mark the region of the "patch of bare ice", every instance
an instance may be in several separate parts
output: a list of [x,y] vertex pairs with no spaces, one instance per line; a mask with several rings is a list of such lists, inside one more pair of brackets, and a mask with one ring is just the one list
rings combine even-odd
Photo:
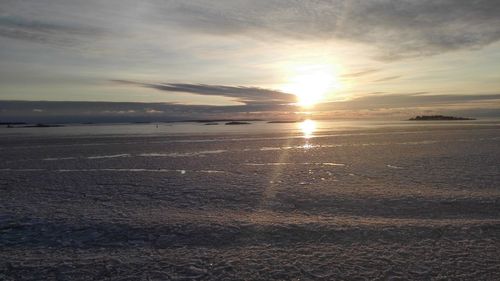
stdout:
[[130,157],[130,154],[117,154],[113,155],[100,155],[87,157],[87,159],[102,159],[113,158]]
[[345,164],[339,163],[326,162],[318,163],[314,163],[306,162],[302,163],[284,162],[271,162],[267,163],[247,163],[243,165],[252,166],[270,166],[289,165],[313,165],[332,166],[345,166]]
[[345,164],[339,163],[332,163],[329,162],[325,163],[321,163],[322,165],[329,166],[345,166]]
[[173,169],[144,169],[140,168],[130,169],[121,169],[105,168],[103,169],[62,169],[56,170],[54,171],[61,172],[97,172],[101,171],[118,172],[156,172],[160,173],[165,172],[176,172],[182,174],[186,174],[187,172],[204,173],[224,173],[224,171],[214,170],[195,170]]
[[269,151],[280,150],[283,148],[279,147],[262,147],[258,150],[263,151]]
[[199,151],[193,152],[179,153],[173,152],[175,153],[143,153],[138,155],[138,156],[143,157],[189,157],[205,155],[210,154],[217,154],[227,152],[227,150],[208,150],[204,151]]
[[9,171],[18,172],[26,172],[41,171],[45,171],[45,169],[19,169],[3,168],[5,169],[0,169],[0,171],[7,171],[11,172]]
[[46,158],[42,160],[45,161],[53,161],[68,160],[73,160],[78,158],[76,157],[62,157],[56,158],[58,157],[55,157],[51,158]]

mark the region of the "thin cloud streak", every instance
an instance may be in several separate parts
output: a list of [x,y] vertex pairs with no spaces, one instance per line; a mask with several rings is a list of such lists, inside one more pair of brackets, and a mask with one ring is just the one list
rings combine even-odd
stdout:
[[382,60],[395,60],[407,57],[427,56],[460,49],[475,48],[490,44],[500,39],[500,3],[496,1],[482,0],[474,1],[458,0],[430,1],[432,0],[412,1],[380,0],[376,1],[337,0],[316,2],[307,1],[295,2],[291,6],[289,1],[269,0],[265,1],[219,1],[208,6],[205,1],[173,1],[159,9],[165,12],[163,20],[195,31],[222,35],[243,34],[253,35],[265,33],[275,36],[294,38],[300,40],[328,40],[332,38],[377,46],[378,50],[376,57]]
[[391,76],[378,79],[373,81],[374,82],[382,82],[394,80],[399,78],[402,77],[398,75],[396,76]]
[[382,70],[380,69],[369,69],[365,70],[357,72],[345,74],[340,77],[344,78],[355,78],[364,76],[376,73]]
[[98,28],[79,24],[57,23],[46,21],[39,21],[16,17],[0,17],[0,37],[4,37],[41,43],[65,46],[72,46],[81,43],[83,39],[91,39],[103,35],[104,31]]
[[484,94],[454,95],[432,94],[424,92],[418,93],[383,94],[370,94],[343,101],[331,102],[318,105],[317,109],[320,111],[335,109],[350,110],[356,110],[365,109],[370,110],[384,108],[394,109],[399,108],[444,106],[461,104],[465,106],[469,105],[473,107],[473,104],[477,102],[485,102],[500,103],[500,94]]

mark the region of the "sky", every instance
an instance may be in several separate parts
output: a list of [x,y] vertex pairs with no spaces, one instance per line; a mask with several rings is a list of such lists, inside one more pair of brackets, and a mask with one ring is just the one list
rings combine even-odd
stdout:
[[291,119],[309,116],[316,118],[405,118],[420,114],[454,114],[475,117],[500,117],[500,2],[495,0],[398,0],[332,0],[316,1],[272,0],[141,0],[133,0],[0,0],[0,121],[47,120],[55,121],[144,120],[172,120],[210,118],[252,118]]

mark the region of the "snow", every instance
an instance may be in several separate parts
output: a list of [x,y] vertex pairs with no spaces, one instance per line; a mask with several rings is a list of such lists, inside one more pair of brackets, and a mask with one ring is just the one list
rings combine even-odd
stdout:
[[500,280],[500,149],[500,130],[491,127],[450,125],[428,131],[411,127],[370,131],[328,133],[308,139],[309,148],[303,149],[306,140],[297,135],[263,134],[246,137],[241,135],[123,136],[11,136],[4,134],[1,139],[0,186],[0,280],[364,280]]

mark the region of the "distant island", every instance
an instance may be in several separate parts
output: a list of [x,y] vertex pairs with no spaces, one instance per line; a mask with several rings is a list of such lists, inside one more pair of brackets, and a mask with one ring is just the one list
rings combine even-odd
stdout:
[[64,127],[64,125],[58,124],[48,124],[38,123],[34,125],[28,125],[23,127],[28,128],[43,128],[60,127]]
[[22,122],[14,122],[10,123],[2,122],[4,123],[0,123],[0,125],[4,125],[7,124],[7,128],[45,128],[60,127],[64,127],[64,125],[58,124],[45,124],[41,123],[33,124],[29,124]]
[[455,117],[451,116],[435,115],[423,115],[421,116],[417,116],[413,118],[410,118],[409,121],[444,121],[442,120],[446,121],[453,120],[453,121],[458,120],[477,120],[473,118]]
[[225,125],[245,125],[250,124],[252,123],[246,122],[236,121],[233,121],[225,123]]
[[9,126],[18,125],[25,125],[28,123],[22,122],[0,122],[0,125],[9,125],[7,126],[11,125]]

